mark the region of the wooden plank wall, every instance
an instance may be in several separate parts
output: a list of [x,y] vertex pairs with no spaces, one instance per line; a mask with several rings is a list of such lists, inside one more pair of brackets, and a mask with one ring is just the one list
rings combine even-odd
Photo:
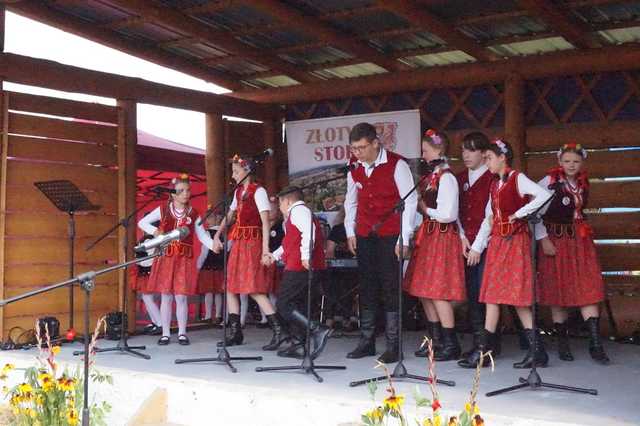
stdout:
[[[2,114],[5,118],[3,130],[7,159],[2,171],[3,197],[6,201],[1,212],[4,235],[4,258],[0,265],[3,277],[3,297],[10,297],[68,278],[68,214],[58,211],[33,184],[38,181],[67,179],[75,183],[88,197],[93,204],[101,205],[101,209],[95,212],[76,214],[76,273],[102,268],[118,259],[118,242],[116,234],[103,241],[90,251],[84,251],[87,244],[115,224],[118,210],[117,137],[117,111],[115,107],[3,91],[5,101]],[[69,323],[68,289],[58,289],[53,292],[7,306],[1,314],[3,323],[0,331],[5,339],[13,327],[32,328],[37,317],[45,315],[54,315],[61,321],[61,329],[65,330]],[[98,317],[118,307],[118,279],[116,273],[98,277],[96,289],[92,293],[91,309],[92,327]],[[82,316],[83,296],[81,290],[75,289],[75,328],[84,334]]]

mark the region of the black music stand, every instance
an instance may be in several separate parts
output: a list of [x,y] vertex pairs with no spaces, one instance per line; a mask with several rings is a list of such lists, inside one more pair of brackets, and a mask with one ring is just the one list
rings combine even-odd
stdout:
[[[74,253],[75,238],[76,234],[75,227],[75,213],[85,211],[94,211],[99,210],[101,206],[92,204],[88,199],[75,184],[68,180],[53,180],[49,181],[35,182],[34,184],[54,205],[59,210],[68,214],[69,262],[69,278],[73,278],[75,274],[74,265],[75,258]],[[69,308],[70,312],[69,329],[75,333],[74,326],[74,283],[69,284]]]

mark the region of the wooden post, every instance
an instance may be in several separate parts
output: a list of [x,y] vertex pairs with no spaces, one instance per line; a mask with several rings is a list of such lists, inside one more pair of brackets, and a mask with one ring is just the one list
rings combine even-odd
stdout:
[[[264,165],[265,186],[269,195],[275,194],[277,187],[277,164],[275,156],[267,159]],[[263,123],[263,131],[264,145],[265,149],[272,149],[275,153],[276,140],[276,136],[280,133],[276,131],[278,124],[278,122],[274,120],[265,120]]]
[[211,114],[206,114],[205,126],[206,128],[206,145],[205,164],[207,187],[207,196],[209,204],[214,204],[218,202],[224,194],[225,186],[225,141],[224,122],[220,114]]
[[526,163],[525,159],[526,145],[525,111],[524,88],[524,80],[520,75],[512,74],[507,77],[505,84],[505,91],[504,95],[505,111],[505,138],[512,146],[514,150],[514,168],[526,172]]
[[[118,110],[118,139],[117,143],[118,163],[118,218],[124,218],[136,209],[136,180],[137,172],[135,159],[137,140],[137,125],[136,102],[129,100],[118,100],[117,104]],[[136,311],[135,294],[128,285],[128,274],[126,269],[121,269],[118,274],[119,298],[119,310],[121,311],[125,308],[122,304],[122,296],[126,290],[128,293],[128,304],[126,308],[128,317],[128,331],[133,332],[135,328],[135,319]],[[119,226],[118,235],[118,254],[120,263],[133,258],[133,248],[136,238],[136,218],[132,217],[127,230]],[[123,246],[126,232],[128,242],[127,247]]]
[[[5,249],[6,213],[7,185],[7,168],[8,138],[8,111],[9,97],[8,92],[0,91],[1,106],[0,117],[0,122],[2,126],[0,160],[0,299],[4,299],[5,295],[4,289],[5,285],[4,273],[5,271]],[[4,309],[0,307],[0,340],[4,340]]]

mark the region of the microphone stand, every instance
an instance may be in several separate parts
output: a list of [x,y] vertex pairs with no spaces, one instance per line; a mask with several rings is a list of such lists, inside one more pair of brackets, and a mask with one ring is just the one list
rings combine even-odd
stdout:
[[537,273],[537,265],[536,261],[537,249],[537,242],[535,238],[535,225],[541,221],[540,211],[552,201],[558,195],[557,189],[548,200],[533,212],[523,219],[527,221],[529,232],[531,236],[531,249],[532,274],[533,278],[532,283],[532,302],[531,306],[532,316],[533,340],[531,343],[531,348],[534,352],[531,369],[526,379],[520,376],[518,384],[489,392],[485,396],[490,397],[528,387],[532,390],[535,390],[542,387],[547,388],[557,389],[580,393],[584,393],[594,395],[598,394],[597,389],[583,388],[543,382],[537,370],[536,365],[535,349],[537,343],[537,339],[541,338],[538,334],[538,328],[536,322],[537,287],[536,283]]
[[[398,259],[398,344],[399,360],[390,376],[393,380],[402,379],[410,379],[427,382],[432,382],[433,378],[408,373],[404,364],[403,347],[402,312],[403,290],[402,282],[403,278],[404,251],[403,230],[403,222],[402,217],[405,207],[405,201],[420,185],[429,175],[425,173],[418,181],[410,191],[405,196],[401,198],[393,208],[386,213],[378,223],[373,226],[373,232],[376,232],[378,228],[388,220],[395,213],[399,213],[400,219],[399,239],[400,255]],[[379,376],[350,382],[349,386],[354,387],[372,382],[388,380],[388,376]],[[455,381],[438,379],[436,377],[436,383],[451,386],[455,386]]]
[[[90,306],[90,296],[91,292],[95,287],[95,278],[106,273],[123,268],[158,256],[163,253],[159,249],[158,253],[142,258],[133,260],[97,271],[86,272],[68,280],[32,291],[0,301],[0,307],[53,290],[67,286],[71,287],[77,282],[85,293],[84,314],[84,326],[85,330],[84,349],[85,354],[89,353],[90,340],[89,335],[90,320],[89,316]],[[90,412],[88,403],[89,397],[89,356],[84,356],[83,383],[83,398],[82,421],[82,426],[90,426]]]
[[[128,276],[125,272],[124,277],[124,287],[122,297],[122,311],[120,340],[116,346],[109,348],[95,348],[96,353],[113,352],[126,353],[148,360],[152,357],[137,350],[146,350],[146,346],[128,346],[128,340],[127,325],[128,321]],[[144,209],[153,202],[159,200],[158,193],[155,197],[149,200],[128,215],[86,247],[86,251],[90,250],[100,242],[115,231],[120,225],[125,229],[123,241],[126,262],[127,258],[127,251],[129,246],[128,235],[128,231],[131,219],[136,217],[137,213]],[[85,353],[85,351],[74,351],[73,355],[77,356]]]
[[[224,364],[228,366],[231,371],[236,374],[237,370],[231,362],[236,360],[243,361],[261,361],[263,356],[251,357],[231,357],[227,349],[226,338],[227,320],[226,322],[228,277],[227,276],[227,257],[228,238],[223,234],[223,279],[222,316],[222,329],[223,337],[221,346],[218,347],[217,356],[212,357],[185,359],[175,359],[174,363],[179,364],[209,362],[216,362]],[[215,206],[208,210],[202,220],[203,224],[209,216],[221,206],[224,214],[223,216],[226,220],[229,208],[228,199],[230,195],[232,196],[243,185],[247,178],[255,172],[255,166],[258,162],[254,162],[251,167],[246,176],[238,182],[228,194],[223,194],[222,198]],[[229,224],[227,223],[227,229],[229,229]],[[262,236],[264,238],[269,236]]]
[[[313,261],[313,254],[314,240],[313,235],[314,222],[313,220],[314,216],[309,206],[304,206],[310,210],[311,217],[309,233],[310,237],[308,248],[309,250],[309,266],[307,274],[306,316],[307,314],[306,336],[304,356],[300,365],[292,366],[262,367],[256,367],[255,372],[299,370],[306,374],[312,374],[318,382],[322,383],[323,379],[315,370],[345,370],[346,366],[315,365],[314,360],[311,356],[310,344],[311,336],[311,311],[312,285],[314,276]],[[301,188],[301,191],[329,182],[344,178],[344,174],[310,184]],[[321,232],[318,226],[317,232]]]

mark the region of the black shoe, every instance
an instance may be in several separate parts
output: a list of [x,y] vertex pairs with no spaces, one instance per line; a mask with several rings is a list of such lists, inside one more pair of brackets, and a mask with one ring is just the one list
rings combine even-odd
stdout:
[[574,359],[573,355],[572,355],[569,343],[568,327],[566,322],[561,323],[554,323],[554,330],[556,334],[559,358],[564,361],[573,361]]
[[218,342],[217,345],[219,347],[226,346],[230,346],[241,345],[243,342],[243,335],[242,330],[240,324],[240,316],[237,314],[228,314],[228,322],[227,335],[225,338],[224,342]]
[[289,339],[288,335],[285,331],[283,326],[279,319],[278,315],[275,313],[267,316],[268,324],[271,328],[273,332],[272,338],[270,342],[266,345],[262,347],[263,350],[268,351],[272,351],[277,350],[282,343]]
[[[458,361],[458,366],[465,368],[475,369],[480,362],[481,356],[480,358],[481,353],[486,353],[493,350],[493,344],[495,340],[495,333],[492,333],[485,329],[482,329],[478,336],[478,343],[469,356]],[[490,360],[485,357],[482,367],[486,367],[490,365]]]
[[148,335],[161,335],[162,333],[162,327],[159,326],[152,323],[146,325],[143,330],[143,334]]
[[513,368],[520,369],[527,369],[532,368],[534,361],[536,366],[542,368],[547,367],[548,363],[548,355],[546,351],[542,337],[538,333],[536,336],[537,330],[531,329],[524,329],[523,331],[529,344],[529,349],[524,359],[520,362],[513,364]]
[[[428,321],[427,326],[428,337],[432,340],[432,345],[434,353],[439,348],[442,346],[442,328],[440,322],[434,322]],[[417,357],[428,357],[428,348],[426,344],[413,353]]]
[[291,314],[292,319],[297,325],[303,335],[301,336],[300,340],[304,341],[306,338],[306,331],[309,327],[311,341],[310,342],[310,357],[313,359],[317,358],[324,349],[329,338],[333,332],[333,330],[325,326],[319,325],[318,323],[311,321],[305,316],[297,310],[293,310]]
[[442,331],[443,338],[442,342],[442,346],[435,353],[434,359],[437,361],[446,361],[457,360],[460,358],[461,350],[457,337],[455,330],[455,328],[444,328],[443,326]]
[[386,312],[385,315],[386,322],[385,329],[386,350],[378,359],[379,362],[387,364],[398,362],[400,357],[399,348],[399,316],[397,312]]
[[303,359],[305,354],[305,346],[303,342],[294,343],[287,347],[278,351],[277,356],[281,357],[299,359]]
[[190,342],[189,338],[185,335],[179,335],[178,338],[178,343],[181,345],[185,346],[190,345]]
[[600,339],[599,317],[590,317],[586,322],[589,330],[590,340],[589,347],[589,351],[591,356],[593,360],[600,364],[607,365],[611,362],[607,355]]
[[163,336],[158,340],[157,344],[163,346],[169,345],[170,341],[170,337],[168,336]]
[[352,351],[347,354],[347,358],[354,359],[358,359],[369,356],[374,356],[376,352],[375,341],[375,327],[376,319],[374,311],[366,310],[362,310],[360,314],[360,324],[361,336],[357,347]]

